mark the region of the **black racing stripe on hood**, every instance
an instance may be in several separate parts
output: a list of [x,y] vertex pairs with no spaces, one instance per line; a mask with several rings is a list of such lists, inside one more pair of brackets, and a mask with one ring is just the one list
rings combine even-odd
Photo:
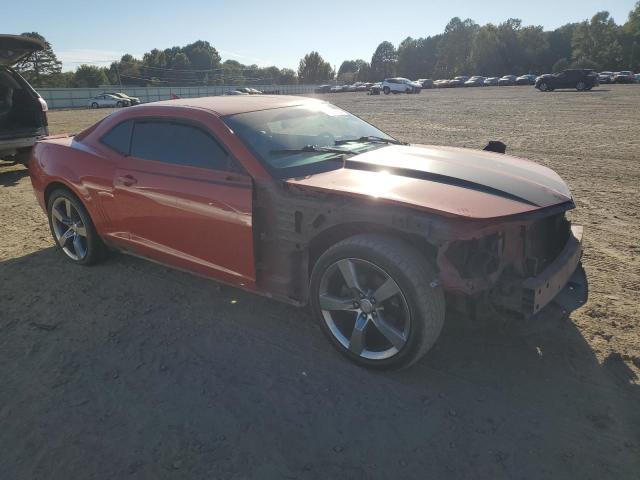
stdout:
[[426,180],[469,189],[490,194],[504,198],[509,199],[533,206],[539,207],[540,205],[522,197],[485,185],[467,180],[440,174],[410,169],[383,166],[359,161],[351,161],[347,160],[345,163],[345,168],[367,171],[373,171],[377,172],[384,171],[394,175]]

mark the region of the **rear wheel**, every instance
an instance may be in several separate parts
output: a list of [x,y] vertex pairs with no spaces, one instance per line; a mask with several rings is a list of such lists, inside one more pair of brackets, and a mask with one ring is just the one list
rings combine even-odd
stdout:
[[121,101],[117,101],[116,103],[116,107],[121,108],[123,106],[123,102]]
[[77,197],[66,189],[58,189],[51,194],[48,201],[48,213],[50,229],[57,247],[61,249],[65,256],[75,264],[88,265],[95,263],[104,257],[106,248],[97,233],[89,215],[85,208]]
[[407,88],[405,91],[406,94],[410,94],[412,93],[412,89],[411,88]]
[[98,103],[97,102],[93,102],[91,105],[91,108],[95,108],[94,109],[99,107]]
[[368,234],[351,237],[333,246],[320,257],[313,269],[310,288],[312,308],[324,332],[339,351],[357,364],[372,368],[400,368],[409,366],[421,358],[433,345],[439,336],[444,320],[445,307],[442,289],[438,286],[434,270],[422,256],[412,246],[391,236]]
[[576,85],[576,89],[579,91],[581,91],[585,90],[586,86],[586,85],[583,81],[579,81]]
[[387,95],[390,93],[390,87],[386,86],[383,89],[384,94]]

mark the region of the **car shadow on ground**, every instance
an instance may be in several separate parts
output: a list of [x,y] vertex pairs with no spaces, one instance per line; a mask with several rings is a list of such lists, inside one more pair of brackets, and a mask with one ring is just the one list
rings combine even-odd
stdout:
[[0,187],[11,187],[17,185],[20,180],[28,175],[28,170],[22,167],[22,165],[16,162],[7,162],[0,159],[0,167],[2,167],[2,170],[0,170]]
[[51,248],[0,263],[0,370],[4,388],[0,389],[0,467],[8,478],[244,478],[531,478],[632,478],[639,469],[640,394],[634,374],[614,355],[601,364],[572,321],[550,314],[539,328],[522,335],[516,328],[488,329],[462,327],[460,319],[452,318],[435,348],[416,367],[400,372],[371,372],[352,365],[333,350],[305,309],[300,309],[137,259],[117,254],[101,265],[86,269],[70,264]]

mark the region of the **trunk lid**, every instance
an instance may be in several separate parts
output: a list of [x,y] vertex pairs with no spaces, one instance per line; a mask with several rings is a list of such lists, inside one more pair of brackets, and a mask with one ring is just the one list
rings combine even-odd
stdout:
[[0,35],[0,66],[12,66],[28,56],[33,52],[42,50],[46,47],[44,43],[39,40],[25,36],[9,35]]

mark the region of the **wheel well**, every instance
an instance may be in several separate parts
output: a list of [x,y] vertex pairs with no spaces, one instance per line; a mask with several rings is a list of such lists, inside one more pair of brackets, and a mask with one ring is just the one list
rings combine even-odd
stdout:
[[309,245],[309,276],[319,257],[333,245],[345,239],[359,234],[368,233],[377,233],[388,234],[401,239],[414,246],[423,257],[436,269],[437,247],[430,243],[424,238],[418,235],[408,233],[389,227],[376,224],[362,223],[351,223],[349,224],[342,224],[333,226],[325,230],[312,239]]
[[67,191],[76,197],[78,196],[65,184],[60,182],[52,182],[45,188],[44,197],[45,206],[48,208],[50,194],[51,195],[55,190],[62,189]]

